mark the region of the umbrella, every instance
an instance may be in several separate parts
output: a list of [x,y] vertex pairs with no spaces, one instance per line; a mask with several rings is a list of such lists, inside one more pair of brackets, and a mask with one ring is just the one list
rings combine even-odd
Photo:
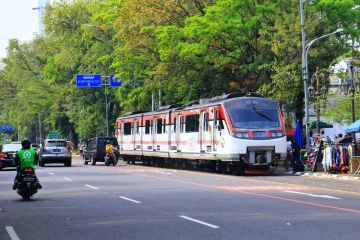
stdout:
[[[319,128],[333,128],[333,125],[329,124],[325,122],[319,121]],[[312,121],[310,124],[310,129],[314,129],[317,128],[317,123],[316,121]]]
[[360,119],[356,121],[347,127],[345,130],[346,133],[355,132],[356,132],[360,131]]
[[293,140],[301,147],[304,147],[304,143],[303,138],[301,126],[299,121],[298,120],[295,128],[295,131],[293,136]]

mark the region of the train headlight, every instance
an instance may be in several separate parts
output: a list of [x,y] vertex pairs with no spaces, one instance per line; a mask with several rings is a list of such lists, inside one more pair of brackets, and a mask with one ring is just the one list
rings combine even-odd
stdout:
[[243,138],[243,133],[235,133],[235,135],[234,133],[235,137],[239,138]]
[[248,133],[246,132],[238,132],[233,135],[237,138],[245,139],[249,139],[250,137]]
[[272,139],[273,138],[279,138],[285,136],[283,132],[281,131],[272,131],[270,135]]
[[277,137],[283,137],[284,136],[283,132],[277,132]]

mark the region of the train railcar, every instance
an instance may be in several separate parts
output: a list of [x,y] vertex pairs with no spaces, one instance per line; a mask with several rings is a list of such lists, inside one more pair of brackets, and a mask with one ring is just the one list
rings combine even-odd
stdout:
[[278,102],[264,97],[256,93],[234,93],[207,99],[202,99],[198,102],[194,102],[183,106],[178,105],[166,106],[154,112],[133,112],[117,118],[115,135],[118,139],[121,157],[128,162],[140,161],[147,165],[179,167],[209,167],[222,172],[234,172],[242,174],[248,171],[272,171],[277,164],[286,158],[286,137],[283,117]]

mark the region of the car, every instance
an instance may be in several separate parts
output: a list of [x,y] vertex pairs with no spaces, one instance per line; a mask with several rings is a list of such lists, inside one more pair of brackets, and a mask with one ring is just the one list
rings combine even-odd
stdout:
[[[105,147],[106,143],[110,140],[115,149],[119,149],[118,140],[114,137],[95,137],[88,140],[86,146],[83,151],[83,156],[84,164],[87,165],[91,161],[92,165],[96,165],[96,162],[105,162],[105,155],[106,155],[105,151]],[[118,151],[114,152],[118,159],[119,155]]]
[[66,166],[71,166],[72,164],[72,156],[71,149],[68,145],[66,140],[62,139],[45,139],[45,140],[40,151],[40,155],[39,164],[41,166],[45,166],[45,164],[52,163],[62,163]]
[[0,154],[0,170],[1,170],[6,167],[16,167],[15,162],[14,164],[14,159],[17,152],[18,151],[22,148],[21,142],[11,142],[13,143],[8,143],[3,145]]

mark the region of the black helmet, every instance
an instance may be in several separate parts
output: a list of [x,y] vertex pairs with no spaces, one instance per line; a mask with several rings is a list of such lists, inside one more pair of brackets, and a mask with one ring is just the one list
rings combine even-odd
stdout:
[[30,149],[31,143],[29,140],[24,140],[20,143],[22,144],[22,148],[25,149]]

